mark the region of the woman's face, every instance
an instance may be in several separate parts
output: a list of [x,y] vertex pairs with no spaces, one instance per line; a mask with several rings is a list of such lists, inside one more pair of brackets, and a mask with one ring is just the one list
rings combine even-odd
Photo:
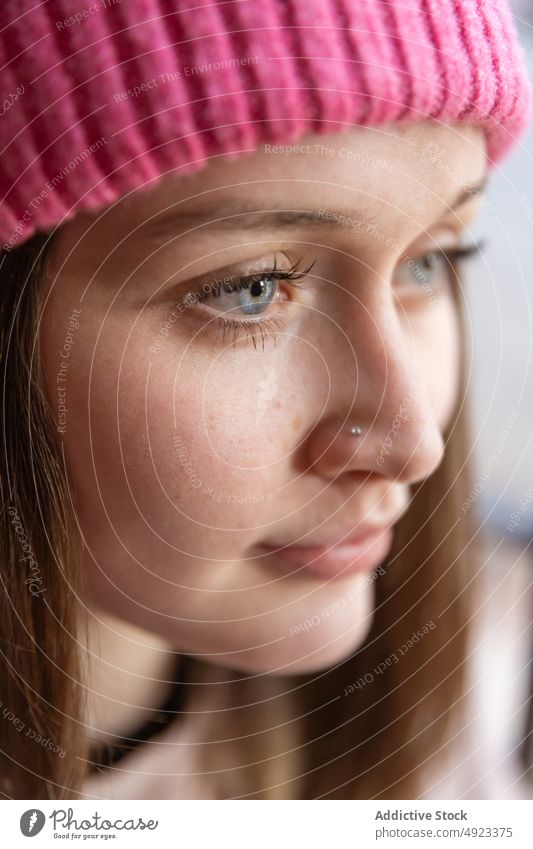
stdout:
[[[486,162],[482,130],[428,122],[307,137],[294,149],[268,147],[232,160],[215,160],[199,173],[162,179],[153,189],[132,194],[101,214],[80,215],[61,229],[51,256],[48,296],[40,336],[47,392],[64,449],[73,500],[82,533],[89,605],[163,637],[173,649],[250,671],[304,672],[330,665],[356,649],[370,628],[374,578],[391,545],[391,530],[367,544],[365,557],[354,561],[356,549],[345,542],[355,535],[391,528],[409,504],[411,487],[433,473],[443,459],[443,432],[457,401],[459,336],[449,267],[434,251],[457,248],[480,207],[480,193],[471,191],[455,211],[450,210],[461,192],[484,181]],[[355,423],[364,430],[357,438],[348,432]]]

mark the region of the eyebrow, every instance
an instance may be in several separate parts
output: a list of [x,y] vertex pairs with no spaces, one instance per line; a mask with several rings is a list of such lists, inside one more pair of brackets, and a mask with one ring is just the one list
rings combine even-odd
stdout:
[[[153,227],[150,227],[150,235],[156,238],[168,234],[169,229],[176,231],[177,225],[183,233],[206,224],[210,230],[262,229],[274,230],[305,226],[318,227],[331,230],[353,230],[355,221],[359,225],[376,226],[381,219],[370,215],[367,210],[322,208],[310,210],[292,209],[257,210],[254,206],[246,206],[238,199],[229,199],[223,203],[225,213],[223,218],[212,217],[220,214],[220,205],[192,211],[172,211],[167,214],[158,215],[153,221]],[[446,205],[441,217],[456,210],[467,201],[484,194],[488,180],[488,173],[477,184],[464,186],[450,205]]]

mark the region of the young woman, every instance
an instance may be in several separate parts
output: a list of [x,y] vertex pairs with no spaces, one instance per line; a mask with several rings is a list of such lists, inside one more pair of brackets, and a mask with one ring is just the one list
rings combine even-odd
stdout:
[[18,4],[3,30],[1,46],[10,96],[3,120],[0,303],[2,383],[2,558],[1,791],[7,798],[417,798],[463,758],[468,742],[465,677],[478,539],[474,511],[462,509],[471,487],[465,397],[468,345],[457,264],[479,249],[469,236],[490,172],[528,125],[530,92],[506,3],[398,1],[218,2],[192,9],[174,0],[136,4]]

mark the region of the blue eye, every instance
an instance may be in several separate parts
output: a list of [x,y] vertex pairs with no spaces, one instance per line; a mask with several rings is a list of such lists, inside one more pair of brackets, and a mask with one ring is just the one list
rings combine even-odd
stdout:
[[477,255],[482,251],[485,241],[448,250],[437,249],[416,258],[406,257],[402,263],[398,272],[400,278],[405,275],[408,279],[404,281],[400,280],[400,285],[408,285],[414,281],[414,287],[424,289],[432,286],[445,284],[451,280],[453,264]]
[[230,275],[204,282],[200,291],[191,291],[184,297],[184,302],[191,304],[199,301],[208,302],[216,299],[216,306],[217,312],[229,314],[238,320],[239,314],[250,315],[257,315],[263,313],[274,301],[278,292],[278,284],[281,279],[293,286],[298,286],[298,282],[308,274],[315,261],[304,269],[300,260],[286,270],[278,269],[275,263],[273,267],[252,273],[239,276]]
[[423,266],[424,270],[434,270],[439,263],[444,264],[444,255],[437,252],[426,254],[426,255],[419,260],[418,261],[421,266]]
[[398,268],[396,274],[396,285],[402,287],[408,287],[416,289],[426,290],[443,283],[450,276],[450,266],[444,254],[439,251],[435,251],[416,258],[409,257],[405,258]]
[[266,274],[263,276],[254,278],[247,287],[239,290],[236,294],[239,308],[247,315],[252,315],[262,313],[272,302],[277,290],[277,279],[271,274]]
[[283,330],[283,322],[280,314],[262,316],[273,303],[278,301],[279,280],[292,287],[305,288],[299,281],[305,279],[315,264],[315,260],[305,267],[302,257],[285,269],[279,269],[275,260],[272,266],[243,275],[229,273],[222,277],[198,282],[197,288],[189,291],[176,305],[181,312],[187,307],[200,303],[217,301],[216,308],[212,305],[218,315],[208,325],[217,325],[222,331],[223,343],[229,335],[234,343],[242,331],[250,338],[256,348],[256,338],[260,337],[264,348],[265,341],[270,334],[275,344],[277,335]]

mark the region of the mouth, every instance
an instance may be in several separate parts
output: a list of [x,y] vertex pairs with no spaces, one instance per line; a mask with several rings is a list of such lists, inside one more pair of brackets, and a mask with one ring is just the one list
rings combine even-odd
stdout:
[[350,537],[346,537],[340,541],[306,546],[291,545],[283,547],[265,544],[258,546],[258,553],[266,557],[269,563],[284,574],[293,574],[297,570],[304,576],[328,580],[347,577],[360,572],[369,572],[381,563],[390,551],[394,535],[392,525],[387,525],[358,532]]

